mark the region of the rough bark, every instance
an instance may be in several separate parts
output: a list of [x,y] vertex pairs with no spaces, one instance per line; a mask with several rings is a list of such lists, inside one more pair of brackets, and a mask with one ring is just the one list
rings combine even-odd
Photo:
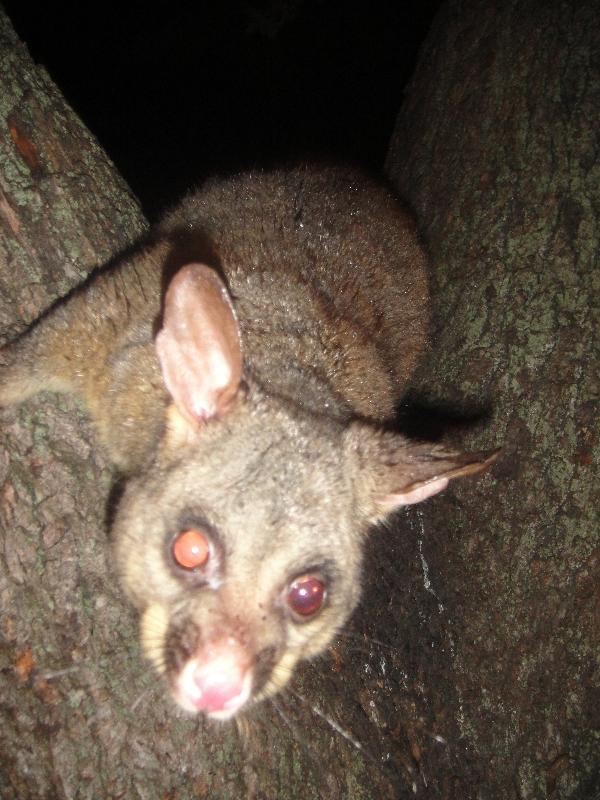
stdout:
[[[74,798],[289,798],[392,797],[397,774],[361,757],[360,750],[319,713],[337,718],[352,695],[347,691],[335,660],[307,668],[287,695],[251,714],[244,732],[229,724],[219,725],[186,718],[176,710],[138,651],[136,617],[122,597],[112,570],[105,525],[112,478],[83,413],[69,398],[47,396],[1,414],[0,441],[0,795],[3,800]],[[0,332],[9,340],[93,269],[133,243],[146,227],[138,206],[105,155],[68,106],[43,69],[35,66],[0,11]]]
[[399,116],[387,167],[396,185],[417,210],[433,260],[434,322],[429,353],[415,383],[415,398],[430,408],[445,406],[460,414],[484,413],[469,435],[471,446],[505,445],[505,453],[491,475],[474,485],[464,484],[424,507],[418,514],[418,546],[411,538],[401,557],[428,564],[428,581],[401,622],[401,637],[431,646],[414,656],[410,671],[421,676],[429,724],[448,740],[441,760],[429,743],[421,750],[421,767],[429,779],[429,797],[526,798],[600,798],[600,527],[599,434],[600,278],[598,252],[600,90],[598,4],[594,2],[538,2],[469,0],[447,4],[435,21]]
[[[456,437],[476,448],[505,443],[505,455],[489,477],[458,486],[372,535],[364,603],[348,632],[329,657],[301,671],[289,694],[251,714],[245,734],[231,725],[208,725],[179,716],[139,656],[134,616],[119,593],[109,562],[104,520],[111,479],[83,416],[70,400],[47,397],[2,415],[0,463],[0,797],[7,798],[449,798],[597,798],[599,720],[598,659],[600,544],[598,540],[598,275],[596,265],[598,191],[597,138],[599,101],[595,4],[471,1],[446,5],[433,28],[399,120],[387,168],[417,210],[433,260],[434,323],[429,357],[423,362],[406,419],[415,423],[417,406],[428,406],[442,422],[479,413],[480,421]],[[0,16],[0,326],[8,339],[88,272],[133,241],[144,226],[138,208],[105,157]]]

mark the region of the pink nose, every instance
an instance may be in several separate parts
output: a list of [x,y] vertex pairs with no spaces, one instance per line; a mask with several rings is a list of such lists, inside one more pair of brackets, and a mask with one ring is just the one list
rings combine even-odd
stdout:
[[188,711],[203,712],[216,718],[224,719],[233,715],[248,699],[251,693],[252,671],[249,665],[249,655],[242,645],[233,637],[228,637],[222,640],[206,645],[186,662],[177,679],[175,689],[175,697],[179,704]]
[[193,680],[200,693],[196,703],[198,710],[209,713],[222,711],[234,705],[243,692],[244,686],[244,674],[237,664],[224,658],[217,658],[216,660],[197,664],[193,674]]

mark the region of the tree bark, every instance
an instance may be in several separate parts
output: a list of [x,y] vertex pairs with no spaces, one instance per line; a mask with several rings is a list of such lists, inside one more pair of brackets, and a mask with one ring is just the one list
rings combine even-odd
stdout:
[[600,90],[598,4],[594,2],[539,2],[468,0],[445,5],[432,28],[397,122],[386,168],[399,189],[415,208],[433,259],[432,283],[434,314],[430,351],[415,381],[414,397],[430,409],[448,404],[459,415],[481,414],[467,441],[476,447],[504,444],[504,455],[489,477],[456,487],[418,512],[418,550],[412,538],[401,556],[428,564],[428,581],[402,623],[402,636],[431,646],[414,656],[412,671],[420,676],[426,694],[428,723],[446,738],[443,760],[421,733],[421,767],[430,780],[428,797],[524,798],[600,798],[600,578],[599,383],[600,279],[598,249]]
[[[598,536],[598,283],[596,257],[598,86],[595,4],[467,0],[444,6],[428,39],[394,134],[387,170],[418,213],[433,262],[434,321],[430,347],[403,418],[408,425],[479,420],[455,427],[459,443],[478,448],[504,443],[505,453],[491,475],[457,486],[372,535],[368,555],[365,602],[328,657],[301,670],[289,693],[249,714],[246,730],[184,718],[176,711],[139,653],[135,617],[121,596],[111,566],[104,524],[111,477],[84,417],[71,400],[49,396],[3,414],[0,459],[0,798],[351,798],[592,798],[598,796],[598,654],[600,559]],[[9,339],[92,269],[132,243],[145,228],[138,207],[107,159],[0,15],[0,325]]]

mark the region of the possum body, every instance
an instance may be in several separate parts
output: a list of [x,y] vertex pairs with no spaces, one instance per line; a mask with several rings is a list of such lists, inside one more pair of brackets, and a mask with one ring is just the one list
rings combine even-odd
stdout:
[[445,488],[451,478],[483,471],[494,459],[495,453],[456,453],[435,445],[414,442],[386,429],[424,345],[429,315],[426,263],[413,218],[384,186],[352,168],[299,166],[288,169],[252,172],[208,183],[167,215],[144,246],[118,264],[101,271],[0,353],[0,404],[9,405],[47,388],[82,397],[108,455],[128,480],[113,523],[115,563],[125,591],[139,610],[142,646],[181,707],[222,720],[285,686],[298,660],[320,654],[352,612],[360,597],[362,552],[368,528],[401,506],[418,502]]

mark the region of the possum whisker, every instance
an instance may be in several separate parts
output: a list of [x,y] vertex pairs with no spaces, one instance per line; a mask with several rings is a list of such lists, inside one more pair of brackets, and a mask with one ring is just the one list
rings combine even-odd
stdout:
[[301,735],[298,728],[287,715],[283,710],[280,704],[275,699],[271,698],[271,704],[285,724],[291,732],[295,740],[301,745],[304,750],[312,759],[313,755],[310,746],[305,737]]
[[375,764],[380,768],[381,766],[380,762],[364,748],[363,744],[359,741],[349,732],[317,706],[309,701],[304,696],[288,687],[289,693],[300,702],[308,707],[315,715],[321,719],[340,736],[348,742],[369,760]]
[[[349,731],[342,726],[324,711],[297,691],[287,687],[287,693],[311,710],[314,715],[322,720],[338,735],[360,752],[367,761],[373,764],[381,775],[388,776],[399,767],[403,768],[406,776],[411,782],[414,788],[416,785],[417,770],[409,758],[397,752],[393,759],[389,761],[389,756],[378,758],[365,748],[361,742]],[[379,731],[370,718],[367,716],[368,723]],[[437,741],[437,737],[432,737]]]
[[158,687],[156,683],[152,684],[154,685],[148,687],[143,690],[129,707],[130,712],[135,712],[137,708],[141,705],[141,703],[148,699],[149,696],[156,692]]
[[[345,646],[345,651],[353,653],[358,653],[367,656],[372,656],[372,650],[365,645],[362,646],[358,644],[351,643],[346,645]],[[335,643],[335,642],[330,645],[328,650],[318,656],[317,658],[324,661],[335,660],[331,650]]]
[[[123,660],[129,657],[135,663],[138,659],[132,655],[131,652],[124,649],[121,652],[113,651],[101,657],[92,657],[83,659],[71,665],[55,669],[40,670],[35,672],[36,677],[47,681],[58,680],[68,675],[75,674],[84,670],[96,667],[102,667],[111,664],[118,660]],[[145,670],[142,674],[145,678]]]
[[64,677],[64,676],[78,672],[82,669],[82,667],[87,665],[86,662],[81,662],[75,665],[61,669],[53,670],[49,670],[37,673],[37,677],[43,680],[49,681]]
[[[336,637],[351,642],[357,642],[361,641],[367,644],[372,644],[393,654],[399,654],[400,652],[399,648],[363,633],[347,631],[341,631],[336,634]],[[370,653],[373,651],[367,649],[366,652]]]
[[65,667],[56,669],[51,669],[35,671],[35,676],[42,680],[51,681],[60,679],[68,675],[77,673],[87,668],[94,666],[101,666],[109,663],[116,658],[121,658],[124,654],[112,654],[101,658],[87,658]]

